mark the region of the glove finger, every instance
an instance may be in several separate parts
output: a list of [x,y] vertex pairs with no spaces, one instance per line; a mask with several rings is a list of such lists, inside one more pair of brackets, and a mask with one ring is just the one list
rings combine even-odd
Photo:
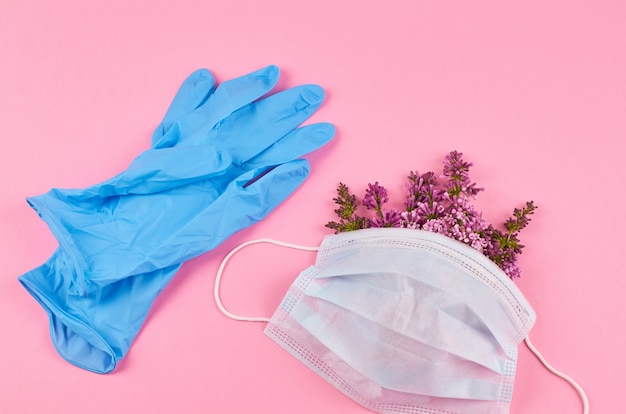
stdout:
[[216,124],[235,111],[249,104],[269,92],[275,85],[279,78],[279,71],[278,67],[271,65],[264,68],[238,78],[226,81],[219,85],[207,101],[203,105],[181,119],[176,124],[154,147],[174,146],[180,144],[191,146],[205,144],[206,132]]
[[319,123],[298,128],[289,133],[259,154],[245,163],[244,169],[248,170],[280,164],[294,160],[318,149],[328,143],[334,136],[336,130],[333,124],[326,123]]
[[[125,182],[132,184],[130,191],[135,194],[147,194],[161,191],[209,178],[223,175],[225,170],[231,165],[232,161],[229,155],[210,146],[200,147],[177,147],[146,151],[137,158],[126,171],[127,175]],[[121,188],[116,185],[116,189]]]
[[233,233],[250,225],[264,218],[295,191],[303,183],[310,173],[310,163],[304,159],[299,159],[269,168],[259,168],[243,174],[232,182],[221,197],[214,204],[214,208],[223,208],[227,211],[239,212],[239,214],[227,214],[219,221],[224,229],[234,229]]
[[174,98],[161,123],[156,127],[152,137],[152,146],[155,146],[158,142],[170,129],[177,121],[193,111],[205,103],[214,90],[216,82],[212,74],[207,69],[199,69],[191,74],[183,83]]
[[244,163],[264,150],[306,121],[319,107],[322,103],[324,98],[324,92],[322,88],[316,85],[302,85],[275,94],[256,102],[237,111],[226,118],[208,133],[208,141],[232,154],[235,164]]
[[178,147],[144,151],[140,156],[135,159],[125,171],[102,183],[87,188],[83,190],[73,189],[55,189],[51,191],[56,197],[72,203],[77,203],[97,197],[101,198],[132,194],[149,194],[163,191],[195,182],[221,176],[232,165],[232,160],[229,154],[209,146],[200,147]]
[[218,197],[210,201],[203,210],[176,223],[175,232],[150,253],[150,259],[158,258],[159,266],[163,267],[170,264],[183,262],[213,249],[233,234],[251,225],[264,218],[300,186],[308,176],[310,168],[307,160],[296,160],[271,168],[261,168],[249,171],[234,179]]

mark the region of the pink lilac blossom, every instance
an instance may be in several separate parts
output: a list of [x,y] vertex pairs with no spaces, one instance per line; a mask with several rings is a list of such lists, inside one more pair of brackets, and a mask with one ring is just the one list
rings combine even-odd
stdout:
[[389,201],[387,190],[377,182],[373,184],[369,183],[363,200],[363,205],[369,210],[375,210],[375,216],[371,218],[370,223],[371,227],[400,227],[401,221],[400,211],[392,208],[391,210],[383,209],[383,205]]
[[410,175],[408,177],[409,183],[406,184],[407,194],[405,205],[407,211],[411,211],[424,204],[431,204],[440,202],[444,192],[442,189],[438,188],[438,183],[434,173],[432,172],[428,172],[420,176],[418,172],[411,171]]
[[526,203],[525,209],[516,208],[512,217],[504,223],[506,231],[498,230],[484,220],[481,213],[475,210],[471,202],[482,189],[470,180],[469,169],[473,164],[462,159],[462,153],[453,150],[445,157],[442,178],[448,179],[441,185],[432,171],[420,175],[417,171],[410,171],[406,188],[405,211],[399,211],[393,208],[387,209],[382,207],[389,202],[388,190],[377,182],[368,184],[362,203],[367,210],[374,210],[374,216],[368,219],[356,215],[353,206],[356,200],[348,192],[347,186],[340,184],[339,197],[333,200],[342,207],[335,212],[344,212],[349,208],[350,215],[340,216],[341,222],[329,222],[326,226],[338,232],[370,227],[399,227],[424,230],[442,234],[467,244],[484,254],[495,263],[510,277],[514,279],[521,275],[517,259],[523,248],[518,239],[519,231],[527,225],[536,207],[532,201]]
[[418,215],[416,210],[412,210],[410,211],[404,211],[400,213],[400,227],[414,229],[420,228],[418,221]]
[[382,210],[379,215],[372,218],[370,223],[372,227],[401,227],[401,215],[399,211],[395,209],[388,210]]
[[376,182],[373,184],[369,183],[364,196],[363,200],[363,204],[368,210],[372,209],[378,211],[383,207],[381,206],[389,201],[388,195],[388,191],[384,187],[380,186],[378,182]]

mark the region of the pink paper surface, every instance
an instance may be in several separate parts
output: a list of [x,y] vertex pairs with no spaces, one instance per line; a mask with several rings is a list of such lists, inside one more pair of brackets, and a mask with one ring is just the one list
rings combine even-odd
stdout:
[[[0,413],[18,413],[356,413],[368,412],[309,371],[261,333],[264,325],[231,321],[218,312],[211,295],[216,271],[224,254],[243,241],[263,237],[316,246],[329,231],[323,225],[333,218],[335,187],[340,180],[359,193],[373,180],[386,185],[395,204],[402,204],[404,179],[411,170],[440,172],[443,155],[455,148],[474,164],[471,177],[486,189],[475,203],[491,223],[503,222],[513,208],[532,198],[540,208],[523,236],[522,277],[517,283],[539,315],[530,337],[552,365],[574,377],[588,392],[593,413],[626,413],[624,390],[626,360],[624,250],[624,139],[626,135],[626,3],[619,1],[432,2],[420,1],[191,1],[3,1],[0,5],[0,121],[4,145],[0,155],[0,253],[4,269],[0,281],[0,321],[3,356],[0,360]],[[182,80],[194,69],[206,66],[220,82],[269,64],[282,68],[280,88],[315,82],[325,88],[328,100],[312,120],[333,122],[339,131],[334,142],[311,156],[312,172],[308,182],[264,221],[232,237],[215,251],[188,262],[160,296],[133,347],[114,373],[104,376],[77,369],[59,357],[51,344],[46,314],[18,283],[16,277],[46,261],[57,245],[46,226],[23,200],[54,187],[85,187],[119,172],[150,143],[150,136]],[[224,302],[233,312],[269,317],[296,275],[314,261],[314,254],[256,245],[240,253],[229,265],[222,289]],[[579,413],[583,409],[575,390],[545,370],[525,347],[521,346],[511,413]]]

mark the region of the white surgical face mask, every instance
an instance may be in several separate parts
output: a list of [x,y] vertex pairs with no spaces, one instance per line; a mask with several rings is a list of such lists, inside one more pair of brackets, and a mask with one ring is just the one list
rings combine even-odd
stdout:
[[[581,388],[571,379],[549,367],[529,341],[528,334],[535,321],[535,313],[518,288],[495,264],[479,252],[457,241],[435,233],[410,229],[368,229],[327,236],[319,248],[296,246],[265,239],[244,243],[227,256],[219,269],[215,289],[215,298],[220,310],[232,319],[267,322],[265,333],[284,349],[357,403],[377,413],[428,414],[509,414],[519,345],[524,339],[529,347],[551,371],[569,381],[580,393],[587,413],[587,399]],[[316,262],[299,275],[289,289],[279,307],[271,318],[248,318],[232,314],[223,307],[219,295],[219,284],[225,264],[234,253],[248,244],[266,242],[308,250],[318,250]]]

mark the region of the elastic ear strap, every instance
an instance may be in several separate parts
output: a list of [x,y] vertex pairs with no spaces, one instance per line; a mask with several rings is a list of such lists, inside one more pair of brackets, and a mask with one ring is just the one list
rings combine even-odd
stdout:
[[318,247],[303,246],[271,239],[263,238],[245,242],[236,247],[225,256],[218,270],[215,281],[214,292],[214,299],[219,310],[226,316],[234,320],[252,322],[269,322],[271,318],[261,317],[249,317],[237,315],[230,312],[223,305],[220,295],[220,286],[222,277],[226,264],[234,254],[246,247],[255,244],[266,243],[284,247],[307,251],[318,251]]
[[529,349],[539,360],[544,366],[544,367],[557,376],[561,378],[567,382],[577,390],[583,403],[583,414],[589,414],[589,404],[587,395],[583,389],[574,379],[552,367],[533,345],[530,340],[529,336],[527,336],[524,341]]

